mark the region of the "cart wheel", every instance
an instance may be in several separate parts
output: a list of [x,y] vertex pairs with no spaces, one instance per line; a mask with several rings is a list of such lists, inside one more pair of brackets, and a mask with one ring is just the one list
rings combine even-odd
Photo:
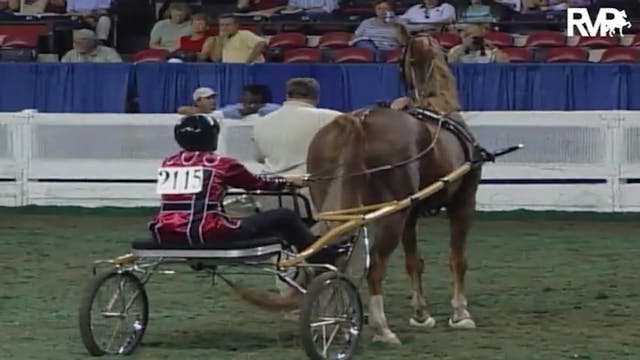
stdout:
[[348,278],[341,274],[334,272],[327,272],[320,275],[312,281],[303,300],[300,316],[300,331],[303,347],[311,360],[352,359],[357,349],[363,327],[363,309],[361,299],[358,290]]
[[92,279],[85,291],[79,311],[79,326],[82,340],[89,353],[94,356],[107,355],[129,355],[134,351],[141,341],[146,329],[148,321],[148,298],[142,282],[131,272],[118,272],[114,270],[103,274]]

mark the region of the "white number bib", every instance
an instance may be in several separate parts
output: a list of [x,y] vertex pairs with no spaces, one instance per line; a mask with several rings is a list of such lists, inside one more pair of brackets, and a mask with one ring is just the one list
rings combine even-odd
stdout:
[[157,184],[157,193],[161,195],[169,195],[192,194],[198,193],[203,190],[204,172],[204,167],[166,167],[158,169]]

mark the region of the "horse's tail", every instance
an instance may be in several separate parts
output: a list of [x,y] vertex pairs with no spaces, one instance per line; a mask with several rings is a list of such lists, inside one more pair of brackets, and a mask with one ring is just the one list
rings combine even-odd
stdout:
[[363,119],[350,114],[344,114],[335,118],[331,124],[335,129],[335,136],[327,138],[333,140],[333,144],[327,144],[342,157],[342,161],[344,164],[344,175],[348,175],[354,171],[361,171],[365,170],[365,163],[364,158],[366,150],[366,137],[364,128],[362,124]]
[[236,295],[247,302],[261,309],[269,311],[290,311],[299,308],[302,298],[302,294],[298,291],[289,291],[288,295],[284,296],[279,296],[263,291],[241,287],[234,283],[228,280],[223,278],[227,283]]

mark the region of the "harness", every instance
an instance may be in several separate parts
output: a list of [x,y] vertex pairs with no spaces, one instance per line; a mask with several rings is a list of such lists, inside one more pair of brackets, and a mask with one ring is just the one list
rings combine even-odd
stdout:
[[403,111],[420,121],[425,122],[434,122],[454,135],[458,140],[464,152],[466,161],[471,162],[472,166],[477,168],[485,162],[489,161],[493,162],[495,159],[494,155],[482,147],[475,138],[468,128],[459,122],[450,118],[445,115],[440,115],[429,110],[420,108],[410,108]]

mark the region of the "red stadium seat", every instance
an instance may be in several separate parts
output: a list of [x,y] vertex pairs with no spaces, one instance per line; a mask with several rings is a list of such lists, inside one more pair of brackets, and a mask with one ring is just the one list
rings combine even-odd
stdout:
[[285,32],[274,35],[270,38],[269,43],[270,48],[300,48],[306,46],[306,36],[300,33],[293,33]]
[[350,46],[349,44],[355,34],[347,32],[328,32],[320,36],[318,47],[321,48],[345,48]]
[[635,47],[640,47],[640,34],[633,34],[634,37],[630,45],[630,46]]
[[528,47],[566,47],[566,40],[565,35],[559,32],[547,31],[537,31],[528,35],[525,46]]
[[624,48],[618,47],[616,48],[610,48],[604,51],[600,59],[599,63],[612,63],[635,62],[640,62],[640,49],[632,48]]
[[286,63],[318,63],[322,62],[321,58],[321,53],[319,49],[313,48],[298,48],[294,49],[285,50],[283,62]]
[[544,56],[545,62],[559,63],[560,62],[587,62],[589,55],[585,49],[576,47],[561,47],[559,48],[552,48],[548,49]]
[[576,46],[580,47],[597,48],[606,48],[615,47],[619,45],[619,38],[613,37],[602,37],[599,36],[595,37],[581,37],[578,42]]
[[461,43],[461,39],[460,36],[454,33],[446,32],[441,32],[439,33],[435,33],[434,32],[433,37],[438,41],[442,48],[447,49],[449,49]]
[[147,49],[140,51],[134,55],[133,62],[135,63],[158,62],[166,62],[169,54],[168,50],[160,49]]
[[512,36],[506,33],[500,32],[488,32],[485,38],[487,42],[499,48],[503,48],[512,47],[514,40]]
[[374,62],[374,54],[371,50],[364,48],[357,48],[347,48],[339,49],[335,50],[332,57],[334,63],[370,63]]
[[533,62],[533,56],[532,52],[528,49],[524,48],[511,47],[509,48],[504,48],[500,49],[509,57],[511,63],[520,63]]
[[387,52],[386,55],[386,62],[389,63],[396,63],[400,62],[401,59],[403,54],[403,49],[401,48],[399,49],[395,49]]
[[4,39],[3,44],[2,42],[2,47],[7,48],[34,48],[38,47],[39,35],[35,34],[28,33],[24,34],[15,34],[7,35]]

